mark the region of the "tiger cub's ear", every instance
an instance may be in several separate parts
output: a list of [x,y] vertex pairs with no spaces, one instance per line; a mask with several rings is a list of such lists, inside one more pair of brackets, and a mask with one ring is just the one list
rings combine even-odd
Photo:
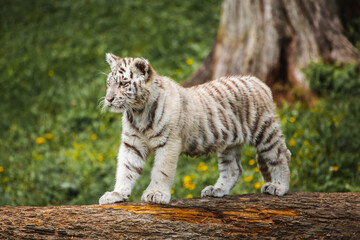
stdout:
[[146,59],[142,58],[136,58],[132,65],[131,64],[130,70],[136,74],[141,75],[145,77],[145,81],[148,81],[150,77],[151,73],[151,67],[149,63]]
[[111,70],[114,70],[115,66],[116,68],[117,60],[121,59],[120,58],[111,53],[106,53],[106,60],[110,66]]

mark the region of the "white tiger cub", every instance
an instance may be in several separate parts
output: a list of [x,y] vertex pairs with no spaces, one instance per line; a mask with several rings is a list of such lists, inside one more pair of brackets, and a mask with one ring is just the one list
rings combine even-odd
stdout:
[[[155,152],[155,160],[151,175],[151,182],[142,195],[142,201],[165,204],[169,203],[171,196],[170,191],[174,178],[179,155],[183,153],[193,156],[205,155],[214,152],[218,152],[218,164],[220,175],[214,186],[209,186],[202,190],[201,196],[223,197],[228,194],[235,185],[242,172],[242,167],[240,161],[241,148],[243,144],[251,144],[257,148],[257,161],[265,183],[261,188],[261,192],[281,196],[289,190],[289,162],[291,154],[287,148],[275,112],[271,91],[264,83],[252,76],[237,76],[225,77],[200,85],[189,88],[183,88],[171,79],[157,74],[146,59],[140,58],[119,58],[112,54],[106,54],[106,59],[112,68],[107,78],[107,92],[103,103],[104,108],[116,113],[123,112],[122,123],[122,139],[117,160],[116,181],[114,191],[105,193],[100,199],[98,203],[103,204],[126,201],[143,169],[146,159],[150,152]],[[268,166],[272,170],[270,175]]]

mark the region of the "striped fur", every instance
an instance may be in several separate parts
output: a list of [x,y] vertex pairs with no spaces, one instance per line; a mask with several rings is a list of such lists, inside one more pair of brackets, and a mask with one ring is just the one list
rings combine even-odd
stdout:
[[100,204],[109,203],[126,200],[130,194],[132,189],[144,166],[147,157],[150,152],[155,152],[155,161],[151,176],[151,182],[141,198],[145,201],[159,203],[168,203],[170,199],[170,189],[174,179],[178,156],[182,153],[192,156],[201,156],[218,151],[218,160],[220,175],[215,185],[206,187],[202,192],[202,196],[208,196],[221,197],[229,193],[236,183],[242,172],[240,160],[241,148],[243,144],[249,144],[255,146],[257,150],[257,161],[265,183],[262,188],[262,192],[280,196],[285,194],[289,187],[289,168],[290,152],[286,146],[279,122],[276,117],[271,91],[264,83],[252,76],[236,76],[224,77],[204,84],[189,88],[183,88],[169,78],[157,74],[147,60],[139,58],[119,58],[111,54],[107,54],[107,60],[112,68],[107,80],[107,92],[104,102],[104,108],[114,112],[123,112],[122,122],[123,126],[122,141],[119,152],[115,187],[114,191],[105,193],[100,199]]

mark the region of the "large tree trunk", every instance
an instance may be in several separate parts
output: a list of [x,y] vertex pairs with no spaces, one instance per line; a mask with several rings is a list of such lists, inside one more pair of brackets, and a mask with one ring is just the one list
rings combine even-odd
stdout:
[[105,205],[42,207],[0,207],[0,239],[76,239],[80,238],[93,239],[142,239],[146,238],[157,239],[170,239],[174,238],[183,239],[238,239],[244,237],[250,239],[360,239],[360,193],[336,193],[332,194],[320,193],[291,193],[282,197],[278,197],[262,194],[235,195],[222,198],[211,198],[176,200],[167,205],[150,205],[142,202]]
[[301,69],[312,61],[338,62],[342,63],[359,61],[360,55],[343,34],[343,29],[338,16],[338,8],[335,0],[224,0],[222,7],[222,13],[216,42],[211,52],[203,64],[184,85],[188,87],[227,75],[236,74],[251,74],[260,78],[272,88],[276,100],[297,98],[301,100],[305,97],[311,97],[308,85],[304,80],[304,76]]

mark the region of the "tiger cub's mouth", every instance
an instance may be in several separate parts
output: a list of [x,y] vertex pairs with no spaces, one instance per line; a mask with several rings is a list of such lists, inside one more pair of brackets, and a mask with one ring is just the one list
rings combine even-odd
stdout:
[[103,103],[102,111],[109,111],[115,113],[121,113],[126,109],[125,104],[125,103],[120,101],[116,101],[110,102],[105,100]]
[[109,107],[110,112],[117,113],[121,113],[126,109],[123,107],[119,107],[112,105]]

